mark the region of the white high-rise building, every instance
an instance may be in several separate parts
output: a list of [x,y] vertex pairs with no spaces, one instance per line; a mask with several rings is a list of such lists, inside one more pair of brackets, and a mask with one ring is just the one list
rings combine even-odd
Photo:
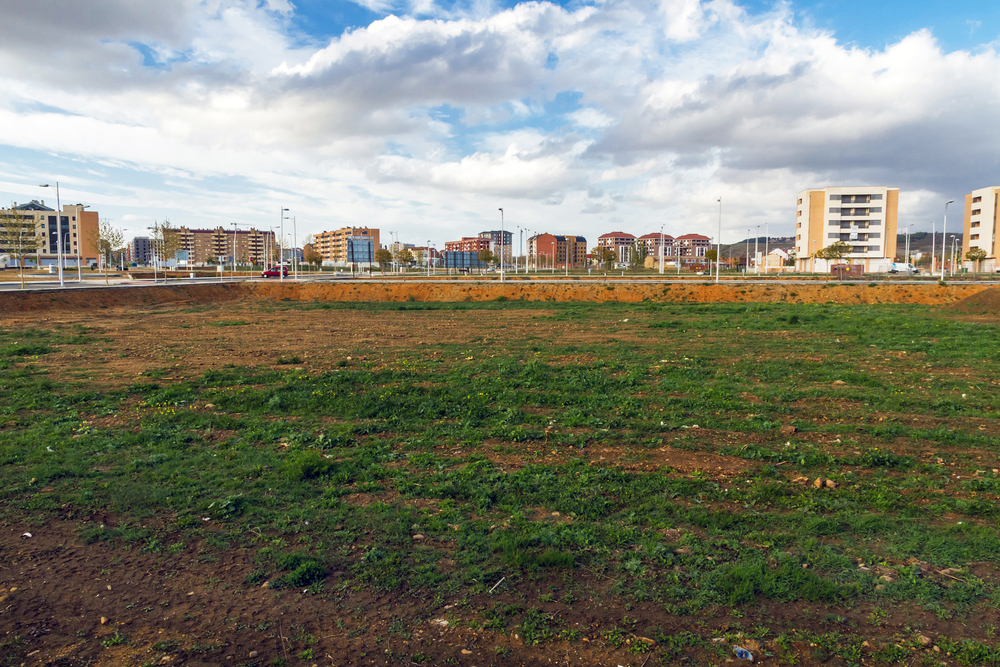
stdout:
[[[998,200],[1000,196],[1000,187],[994,186],[976,190],[966,195],[965,202],[965,223],[962,244],[962,260],[971,248],[980,248],[986,251],[988,257],[982,261],[978,270],[992,272],[998,268],[996,241],[997,232]],[[971,264],[972,271],[978,268]]]
[[828,264],[812,260],[816,252],[839,241],[849,244],[852,250],[843,260],[849,264],[863,264],[866,271],[882,270],[882,266],[894,259],[896,252],[896,242],[899,188],[868,186],[841,186],[822,188],[812,188],[801,191],[797,198],[795,239],[796,267],[799,271],[825,271]]

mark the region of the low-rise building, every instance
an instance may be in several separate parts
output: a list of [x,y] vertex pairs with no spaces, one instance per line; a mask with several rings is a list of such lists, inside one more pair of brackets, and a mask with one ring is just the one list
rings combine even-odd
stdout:
[[616,231],[604,234],[598,237],[598,246],[611,249],[614,254],[616,263],[624,264],[628,264],[637,238],[633,235],[625,232]]
[[587,258],[587,242],[585,237],[576,235],[556,235],[545,233],[530,236],[528,240],[528,265],[537,268],[573,268],[586,266]]

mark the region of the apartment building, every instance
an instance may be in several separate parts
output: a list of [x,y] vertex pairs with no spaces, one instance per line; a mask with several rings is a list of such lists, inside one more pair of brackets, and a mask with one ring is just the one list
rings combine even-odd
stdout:
[[585,237],[576,235],[556,235],[545,233],[530,236],[528,240],[528,263],[537,268],[572,268],[585,266],[587,258],[587,242]]
[[682,263],[686,260],[693,261],[703,259],[711,245],[711,239],[703,235],[692,233],[679,236],[674,240],[674,247],[676,255]]
[[[33,230],[34,237],[43,239],[37,252],[33,252],[34,261],[26,260],[26,264],[53,265],[57,264],[61,242],[64,266],[87,265],[97,261],[96,233],[100,222],[97,211],[87,211],[83,204],[64,205],[61,212],[46,206],[43,201],[33,200],[29,203],[20,205],[15,204],[13,209],[0,210],[0,227],[19,223],[19,227]],[[0,254],[4,254],[12,249],[0,248]]]
[[445,252],[480,252],[484,250],[488,250],[492,252],[500,251],[493,239],[489,237],[477,236],[475,237],[464,237],[456,241],[446,241],[445,246]]
[[[170,258],[182,259],[187,265],[204,265],[214,262],[231,262],[235,256],[236,262],[247,262],[253,264],[276,261],[278,254],[275,235],[273,231],[226,229],[221,226],[211,229],[192,229],[182,226],[169,231],[165,250],[157,244],[156,249],[161,257],[165,254]],[[175,239],[168,238],[175,234]]]
[[657,232],[643,235],[636,240],[636,245],[643,247],[645,256],[654,258],[658,262],[661,256],[661,245],[662,247],[662,256],[664,260],[674,257],[675,249],[675,240],[673,236]]
[[812,271],[815,264],[811,259],[816,252],[839,241],[849,244],[852,250],[845,258],[846,263],[863,265],[866,271],[876,269],[896,256],[896,242],[899,189],[879,186],[842,186],[801,190],[797,197],[795,241],[798,271]]
[[[981,262],[979,270],[992,272],[1000,268],[998,261],[996,239],[997,235],[998,207],[1000,203],[1000,185],[975,190],[965,196],[965,221],[963,238],[962,258],[970,249],[977,248],[987,251],[987,258]],[[973,264],[972,269],[977,269]]]
[[598,246],[611,249],[614,254],[616,263],[629,263],[631,250],[636,242],[636,237],[628,233],[617,231],[598,236]]
[[479,238],[488,238],[492,240],[495,248],[495,254],[499,254],[501,246],[504,258],[504,265],[511,264],[512,252],[512,232],[504,230],[492,230],[478,233]]
[[380,249],[379,230],[365,227],[346,227],[340,229],[314,234],[311,246],[322,255],[323,261],[342,265],[348,261],[348,240],[357,237],[364,237],[371,238],[374,249]]

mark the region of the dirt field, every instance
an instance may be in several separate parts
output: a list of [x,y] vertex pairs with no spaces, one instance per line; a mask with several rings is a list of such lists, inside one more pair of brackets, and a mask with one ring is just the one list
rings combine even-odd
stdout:
[[[308,665],[416,664],[391,657],[427,653],[431,664],[476,665],[645,665],[644,655],[600,641],[607,624],[628,616],[638,624],[665,623],[657,604],[630,604],[610,593],[614,581],[580,572],[579,579],[600,603],[576,606],[563,621],[581,632],[582,641],[552,641],[529,647],[519,638],[462,623],[462,599],[451,600],[440,617],[406,635],[390,632],[397,620],[420,616],[426,600],[363,591],[343,593],[338,607],[313,596],[246,585],[253,555],[250,549],[232,548],[222,560],[204,563],[185,555],[155,554],[80,543],[79,524],[113,524],[117,518],[102,511],[36,526],[26,523],[5,526],[0,538],[0,637],[30,645],[23,666],[108,667],[183,664],[189,667]],[[857,303],[919,303],[949,305],[960,316],[995,317],[1000,303],[1000,290],[976,286],[721,286],[696,284],[677,286],[571,285],[567,286],[354,284],[285,286],[273,284],[161,287],[0,295],[5,329],[80,329],[105,342],[85,358],[57,351],[44,361],[54,382],[86,381],[105,388],[121,387],[145,376],[167,384],[230,365],[300,367],[316,374],[354,361],[391,365],[399,352],[433,345],[493,342],[503,355],[506,341],[532,339],[629,345],[630,331],[609,334],[606,322],[540,320],[546,310],[395,312],[280,310],[282,300],[305,301],[437,300],[442,301],[520,299],[559,301],[775,301]],[[663,447],[637,461],[627,447],[592,447],[586,451],[594,464],[641,470],[671,469],[680,474],[704,473],[723,484],[757,465],[741,458]],[[566,461],[569,455],[534,442],[516,457],[484,446],[479,453],[507,466]],[[928,634],[962,635],[963,624],[937,618],[924,610],[909,610],[905,620]],[[821,632],[829,630],[822,620],[802,622],[804,603],[772,606],[769,623],[794,622]],[[682,634],[695,621],[724,635],[732,619],[672,619],[663,630]],[[129,428],[128,416],[86,416],[99,427]],[[179,661],[159,638],[179,639],[194,647]],[[798,646],[801,664],[824,664],[808,646]],[[374,500],[362,492],[346,499],[364,505]],[[116,632],[131,638],[129,644],[113,645]],[[537,508],[546,521],[567,521]],[[997,573],[985,567],[976,575],[992,579]],[[751,639],[742,643],[758,652],[762,645]],[[293,644],[317,649],[288,651]],[[720,445],[733,435],[719,434]]]

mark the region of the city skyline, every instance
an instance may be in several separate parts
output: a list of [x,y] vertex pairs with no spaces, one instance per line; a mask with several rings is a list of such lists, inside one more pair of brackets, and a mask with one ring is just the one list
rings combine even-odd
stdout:
[[63,202],[89,204],[134,237],[156,219],[198,229],[238,222],[277,232],[283,207],[298,220],[298,246],[307,233],[367,224],[441,247],[463,230],[497,228],[503,206],[506,229],[597,237],[611,229],[716,235],[718,196],[722,196],[724,244],[746,237],[746,229],[769,223],[771,236],[795,234],[795,193],[808,188],[868,185],[900,188],[899,222],[921,232],[941,221],[945,201],[1000,182],[997,46],[999,8],[974,0],[937,7],[846,3],[668,0],[663,2],[449,3],[364,0],[337,3],[240,0],[152,2],[50,0],[5,7],[9,36],[0,46],[0,74],[6,90],[0,105],[0,204],[53,198],[36,184],[60,181]]

